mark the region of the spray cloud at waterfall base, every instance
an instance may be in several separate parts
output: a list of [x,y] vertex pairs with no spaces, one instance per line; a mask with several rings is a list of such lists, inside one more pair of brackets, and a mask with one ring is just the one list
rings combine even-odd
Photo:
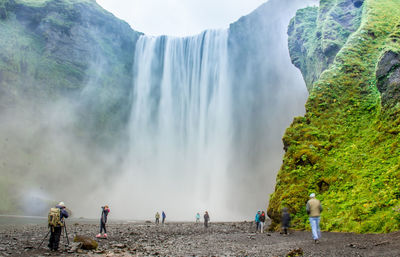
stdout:
[[[281,137],[294,116],[302,114],[307,93],[300,74],[290,63],[287,47],[286,26],[298,6],[305,4],[293,1],[292,11],[285,16],[281,13],[288,8],[273,1],[247,17],[243,18],[226,30],[209,30],[195,36],[180,38],[164,36],[156,37],[141,36],[136,46],[134,61],[132,108],[129,127],[130,147],[124,170],[112,195],[117,198],[121,195],[129,195],[128,209],[139,219],[146,219],[158,210],[165,210],[173,220],[192,220],[195,213],[209,211],[214,220],[241,220],[252,217],[254,210],[265,208],[269,194],[273,189],[276,172],[279,168],[283,154]],[[251,32],[250,26],[261,34],[257,35]],[[256,56],[250,51],[257,51]]]
[[[116,94],[112,91],[102,94],[98,91],[121,86],[101,80],[103,73],[113,72],[105,54],[96,52],[89,68],[94,71],[85,80],[86,86],[77,94],[73,93],[62,99],[47,99],[46,103],[32,101],[18,107],[1,110],[0,141],[2,145],[2,155],[7,161],[1,172],[13,183],[3,180],[5,188],[19,197],[24,214],[39,215],[45,212],[40,204],[63,200],[73,212],[75,217],[98,217],[100,205],[109,204],[114,219],[151,219],[156,211],[165,210],[168,220],[192,220],[197,212],[209,211],[212,220],[242,220],[252,218],[254,211],[266,208],[269,195],[273,190],[276,173],[282,161],[282,134],[294,117],[303,113],[307,93],[301,74],[290,62],[287,46],[287,25],[297,9],[315,1],[286,0],[282,1],[271,0],[249,15],[242,18],[225,30],[209,30],[195,36],[181,38],[165,36],[157,37],[141,36],[130,49],[132,67],[124,75],[129,78],[128,86]],[[90,124],[94,116],[101,120],[106,117],[123,128],[115,132],[113,128],[105,130],[114,132],[104,140],[94,134],[103,128]],[[104,111],[104,95],[121,100]],[[128,114],[122,118],[110,115],[124,108]],[[15,204],[7,200],[2,206]],[[93,46],[93,52],[102,50]]]

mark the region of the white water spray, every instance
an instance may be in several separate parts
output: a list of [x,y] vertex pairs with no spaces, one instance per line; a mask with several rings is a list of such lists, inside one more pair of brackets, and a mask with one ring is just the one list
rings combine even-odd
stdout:
[[130,122],[131,148],[128,166],[130,177],[136,188],[146,184],[145,191],[150,192],[146,198],[146,192],[140,202],[145,201],[150,208],[176,209],[180,209],[179,218],[190,217],[195,213],[210,209],[222,214],[224,210],[224,183],[227,179],[227,166],[231,157],[232,124],[231,89],[228,74],[227,38],[229,33],[225,30],[208,31],[196,36],[186,38],[141,36],[136,47],[134,69],[134,88],[132,112]]
[[184,38],[165,36],[155,37],[141,36],[136,44],[133,65],[131,113],[129,124],[129,149],[121,171],[114,173],[111,190],[107,191],[103,199],[111,205],[116,218],[150,220],[158,210],[167,212],[167,220],[193,220],[197,212],[209,211],[212,220],[237,220],[252,219],[256,211],[266,208],[269,196],[273,189],[277,172],[282,162],[283,149],[281,138],[294,116],[302,114],[307,93],[300,73],[290,62],[287,46],[287,24],[297,8],[306,4],[299,0],[288,10],[288,0],[283,3],[276,1],[269,2],[253,13],[232,24],[228,30],[209,30],[198,35]]

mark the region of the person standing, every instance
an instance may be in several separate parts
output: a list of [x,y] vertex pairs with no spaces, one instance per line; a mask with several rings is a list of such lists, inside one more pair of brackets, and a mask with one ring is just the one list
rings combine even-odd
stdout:
[[290,226],[290,224],[291,218],[289,213],[288,212],[288,208],[284,207],[282,210],[282,226],[283,232],[286,236],[288,234],[288,230]]
[[200,222],[200,215],[198,212],[196,215],[196,223]]
[[210,219],[209,215],[207,211],[205,211],[204,218],[204,224],[205,228],[208,228],[208,224]]
[[319,200],[315,198],[315,193],[311,193],[313,194],[310,194],[310,200],[307,202],[306,209],[309,216],[309,220],[312,231],[312,235],[315,243],[319,243],[319,239],[321,238],[320,226],[320,215],[322,211],[322,206]]
[[260,217],[261,213],[262,212],[258,211],[255,217],[256,231],[256,233],[259,229],[260,223]]
[[104,205],[106,206],[102,206],[101,209],[102,209],[100,223],[100,232],[97,236],[96,234],[96,238],[101,238],[103,230],[104,230],[104,233],[103,238],[107,238],[106,225],[107,221],[107,217],[110,211],[108,205]]
[[66,209],[64,202],[60,202],[59,204],[54,207],[56,208],[51,208],[49,213],[48,216],[48,223],[50,230],[50,235],[48,247],[49,247],[51,251],[57,251],[59,247],[59,243],[62,230],[62,229],[65,225],[65,223],[64,218],[68,218],[69,215]]
[[259,225],[260,231],[262,234],[264,230],[265,219],[266,221],[266,216],[264,211],[263,210],[259,218],[260,226]]
[[159,224],[160,215],[159,212],[156,212],[155,217],[155,223],[158,224]]
[[166,215],[164,211],[162,211],[162,222],[163,226],[166,218]]

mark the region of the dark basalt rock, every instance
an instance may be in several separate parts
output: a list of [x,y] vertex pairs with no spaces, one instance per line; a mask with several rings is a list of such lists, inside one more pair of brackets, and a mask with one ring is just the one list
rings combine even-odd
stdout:
[[400,102],[400,54],[396,53],[392,51],[387,51],[382,57],[378,64],[376,73],[377,81],[377,86],[380,93],[382,97],[381,101],[384,108],[389,108],[394,106]]
[[309,90],[311,90],[313,83],[318,80],[320,74],[331,66],[337,54],[346,42],[350,35],[357,30],[360,24],[361,10],[357,7],[360,3],[355,4],[355,0],[339,0],[336,4],[330,3],[325,4],[319,9],[316,7],[311,7],[299,10],[296,15],[289,24],[288,32],[289,38],[289,50],[292,62],[296,67],[300,69]]
[[359,8],[363,5],[364,1],[365,0],[353,0],[353,3],[356,8]]

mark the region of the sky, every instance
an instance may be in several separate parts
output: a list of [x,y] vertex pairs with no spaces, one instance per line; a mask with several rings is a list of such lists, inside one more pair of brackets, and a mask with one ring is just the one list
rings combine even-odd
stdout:
[[148,35],[165,35],[182,36],[193,35],[207,29],[212,29],[227,28],[229,24],[246,15],[268,0],[97,0],[97,3],[117,17],[128,22],[133,29],[137,31],[143,32]]

